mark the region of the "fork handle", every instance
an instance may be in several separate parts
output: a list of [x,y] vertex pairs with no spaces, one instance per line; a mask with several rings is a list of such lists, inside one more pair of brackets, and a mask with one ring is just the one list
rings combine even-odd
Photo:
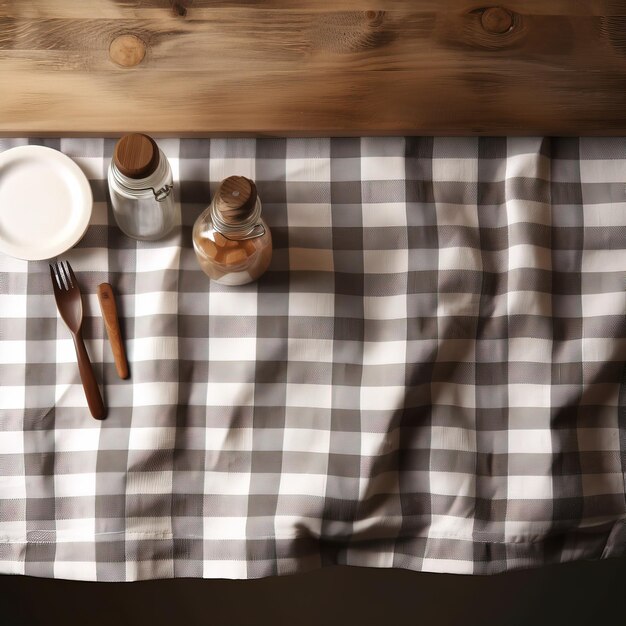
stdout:
[[100,420],[105,418],[105,410],[101,394],[95,376],[92,365],[81,334],[73,334],[74,341],[81,380],[91,414],[95,418]]

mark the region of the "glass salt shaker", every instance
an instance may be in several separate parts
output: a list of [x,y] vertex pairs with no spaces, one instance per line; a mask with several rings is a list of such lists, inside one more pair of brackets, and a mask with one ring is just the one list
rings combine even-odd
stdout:
[[220,284],[233,286],[246,284],[259,278],[267,269],[271,261],[272,253],[272,240],[269,228],[261,217],[261,202],[254,182],[242,176],[231,176],[223,181],[209,206],[196,220],[193,230],[193,243],[195,252],[201,268],[211,279]]
[[172,173],[168,160],[152,138],[143,134],[129,134],[122,137],[116,144],[108,173],[108,181],[114,216],[119,227],[127,236],[140,240],[157,240],[168,234],[175,224],[176,216]]

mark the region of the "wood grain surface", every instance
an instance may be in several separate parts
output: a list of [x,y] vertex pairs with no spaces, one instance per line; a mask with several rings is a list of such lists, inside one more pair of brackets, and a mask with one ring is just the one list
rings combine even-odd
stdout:
[[475,134],[626,134],[626,0],[507,0],[502,4],[464,0],[181,0],[176,3],[165,0],[0,0],[0,134],[114,135],[134,130],[160,136],[242,135]]

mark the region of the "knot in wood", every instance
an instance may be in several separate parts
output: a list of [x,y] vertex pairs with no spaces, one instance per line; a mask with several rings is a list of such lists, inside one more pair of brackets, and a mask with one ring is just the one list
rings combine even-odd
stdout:
[[371,27],[376,27],[381,25],[384,19],[385,11],[380,11],[368,10],[366,13],[366,17]]
[[144,59],[146,51],[146,44],[138,37],[131,34],[125,34],[117,37],[111,42],[109,49],[109,55],[112,61],[123,67],[132,67],[138,65]]
[[489,7],[482,12],[481,19],[481,23],[484,30],[491,34],[503,34],[509,32],[513,27],[515,23],[515,19],[512,12],[502,7]]
[[170,5],[171,3],[172,11],[176,16],[185,17],[187,14],[187,8],[186,4],[187,4],[185,0],[171,0]]

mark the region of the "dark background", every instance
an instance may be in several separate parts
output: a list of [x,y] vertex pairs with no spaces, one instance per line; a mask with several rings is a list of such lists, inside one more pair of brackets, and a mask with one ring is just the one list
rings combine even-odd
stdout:
[[15,576],[0,576],[0,625],[5,626],[97,626],[101,625],[164,626],[283,626],[388,626],[432,626],[603,625],[620,626],[626,624],[626,558],[605,561],[574,563],[491,576],[461,576],[363,568],[334,567],[305,574],[246,581],[185,579],[126,583],[89,583]]

